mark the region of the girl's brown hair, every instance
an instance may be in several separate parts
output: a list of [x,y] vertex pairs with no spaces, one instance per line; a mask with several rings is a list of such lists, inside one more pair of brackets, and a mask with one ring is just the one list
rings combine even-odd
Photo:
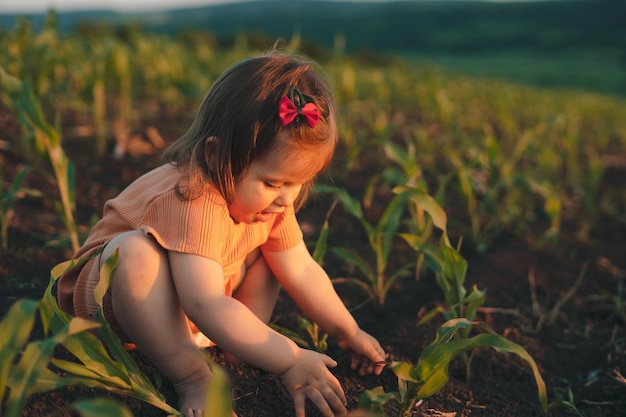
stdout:
[[[166,149],[163,156],[165,160],[181,167],[188,166],[188,176],[184,184],[178,183],[179,196],[189,199],[200,194],[209,183],[219,191],[227,202],[233,201],[235,184],[244,176],[252,162],[291,145],[276,140],[281,129],[289,129],[291,138],[297,145],[306,146],[322,145],[332,150],[326,153],[321,165],[323,169],[329,164],[338,139],[335,108],[331,90],[325,78],[313,70],[317,66],[312,62],[290,54],[272,52],[256,57],[248,58],[233,65],[222,74],[208,92],[201,105],[193,122],[188,131]],[[320,111],[320,120],[312,129],[304,119],[298,118],[286,126],[282,126],[278,113],[280,99],[287,94],[290,86],[294,86],[311,98]],[[306,183],[296,203],[297,207],[302,204],[311,185]]]

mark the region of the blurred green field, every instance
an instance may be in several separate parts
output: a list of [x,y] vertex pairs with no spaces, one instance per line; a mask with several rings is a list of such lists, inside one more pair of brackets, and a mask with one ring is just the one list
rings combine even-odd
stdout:
[[[409,182],[435,197],[452,216],[451,227],[479,250],[485,250],[502,233],[515,233],[536,244],[557,241],[563,224],[584,240],[600,218],[607,215],[619,222],[626,203],[623,189],[606,184],[607,174],[617,167],[619,173],[626,153],[626,105],[618,95],[593,93],[571,86],[578,77],[601,72],[597,64],[579,65],[577,59],[563,55],[531,65],[514,53],[502,58],[448,58],[435,60],[436,66],[423,59],[406,60],[389,54],[350,54],[341,46],[345,39],[337,35],[334,50],[323,49],[296,35],[281,44],[287,51],[302,52],[318,60],[334,86],[340,110],[342,153],[333,167],[333,176],[339,181],[350,176],[354,169],[367,169],[372,181],[388,189]],[[0,66],[7,72],[2,81],[1,105],[14,113],[24,111],[23,99],[31,88],[47,123],[57,120],[60,139],[81,128],[89,133],[80,138],[92,145],[95,159],[108,149],[120,127],[132,132],[153,125],[181,133],[191,118],[196,104],[220,73],[233,62],[273,46],[270,38],[239,34],[226,44],[218,42],[210,32],[188,31],[177,36],[150,33],[135,25],[115,27],[102,26],[88,32],[64,34],[58,30],[58,15],[51,13],[45,26],[37,32],[26,19],[11,30],[0,33]],[[23,155],[26,164],[37,164],[39,141],[27,122],[21,127],[21,140],[6,135],[9,148]],[[595,78],[607,83],[620,82],[619,69],[604,65],[605,76]],[[530,84],[503,81],[515,71]],[[549,78],[552,72],[562,72],[568,88]],[[22,80],[25,89],[13,91],[14,79]],[[530,85],[549,84],[549,89]],[[367,194],[367,188],[353,192]]]
[[488,79],[497,79],[522,85],[526,85],[563,90],[579,90],[623,97],[626,96],[626,70],[621,59],[612,52],[605,53],[599,52],[580,52],[575,54],[556,54],[548,57],[537,55],[518,53],[510,53],[462,56],[458,55],[404,55],[406,59],[419,65],[430,64],[455,74],[463,74]]

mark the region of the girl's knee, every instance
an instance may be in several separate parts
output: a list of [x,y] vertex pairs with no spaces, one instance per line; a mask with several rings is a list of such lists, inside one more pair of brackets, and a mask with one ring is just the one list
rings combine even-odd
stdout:
[[126,286],[136,284],[143,286],[148,281],[152,281],[158,278],[160,274],[167,273],[169,269],[166,250],[161,247],[157,242],[150,238],[140,231],[131,231],[119,235],[114,238],[106,245],[101,258],[103,262],[117,250],[119,249],[119,259],[113,282],[114,288],[120,285]]

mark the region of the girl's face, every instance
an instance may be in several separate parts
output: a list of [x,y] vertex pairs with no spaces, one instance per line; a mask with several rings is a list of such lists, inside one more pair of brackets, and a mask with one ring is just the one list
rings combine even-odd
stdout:
[[[235,196],[228,207],[231,216],[237,223],[246,223],[267,222],[273,219],[275,215],[281,213],[288,207],[293,206],[304,184],[312,180],[318,173],[321,168],[321,163],[324,159],[319,148],[310,149],[299,147],[291,147],[290,149],[272,153],[268,156],[252,163],[244,177],[235,185]],[[288,131],[282,131],[279,135],[289,135]]]

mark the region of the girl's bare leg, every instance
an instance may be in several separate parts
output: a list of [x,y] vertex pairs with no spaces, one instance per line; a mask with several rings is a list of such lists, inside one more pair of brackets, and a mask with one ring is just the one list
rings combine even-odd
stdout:
[[245,264],[244,276],[241,283],[232,296],[237,299],[245,305],[260,319],[265,323],[269,323],[273,311],[281,288],[280,284],[275,278],[259,249],[248,255]]
[[102,259],[106,259],[116,248],[120,247],[120,259],[111,287],[113,311],[124,332],[137,346],[173,383],[179,397],[179,407],[185,417],[196,417],[201,416],[211,376],[210,368],[193,344],[187,319],[180,306],[170,271],[167,252],[154,241],[138,230],[119,235],[108,244],[103,252]]
[[[266,324],[270,321],[281,287],[280,283],[276,280],[260,251],[258,249],[247,256],[245,263],[242,267],[239,285],[232,296],[241,302],[261,320]],[[228,352],[224,352],[226,359],[233,363],[238,364],[243,362]]]

